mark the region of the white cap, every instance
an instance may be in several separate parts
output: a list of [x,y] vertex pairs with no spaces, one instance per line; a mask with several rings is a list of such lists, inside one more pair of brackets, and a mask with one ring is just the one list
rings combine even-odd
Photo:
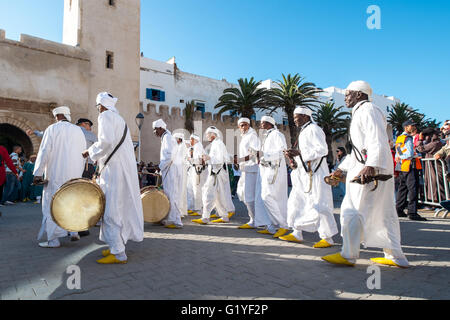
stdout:
[[191,134],[190,139],[193,139],[197,141],[200,141],[200,137],[199,136],[195,134]]
[[208,133],[212,133],[216,135],[216,137],[220,137],[220,132],[216,127],[212,126],[210,127],[208,127],[205,133],[205,135],[210,134]]
[[184,140],[184,134],[180,132],[176,133],[174,133],[173,136],[174,138]]
[[297,114],[301,114],[306,115],[312,117],[313,112],[309,107],[297,106],[295,110],[294,111],[294,115]]
[[118,111],[115,107],[116,104],[118,100],[119,99],[112,96],[112,95],[107,92],[102,92],[98,94],[96,100],[97,105],[99,104],[112,111],[118,113]]
[[52,110],[53,116],[56,117],[56,115],[61,114],[63,114],[70,122],[71,120],[70,114],[71,116],[70,108],[66,106],[61,106]]
[[153,129],[160,128],[166,129],[167,127],[166,123],[161,119],[157,119],[159,120],[154,121],[152,124]]
[[373,93],[371,88],[369,84],[368,83],[364,81],[359,80],[350,83],[346,90],[351,91],[359,91],[364,93],[368,95],[369,99],[370,101],[371,99],[372,93]]
[[240,125],[242,123],[246,123],[250,124],[250,119],[249,119],[245,117],[241,118],[238,120],[238,125]]
[[264,116],[261,118],[261,122],[268,122],[275,126],[276,124],[275,120],[270,116]]

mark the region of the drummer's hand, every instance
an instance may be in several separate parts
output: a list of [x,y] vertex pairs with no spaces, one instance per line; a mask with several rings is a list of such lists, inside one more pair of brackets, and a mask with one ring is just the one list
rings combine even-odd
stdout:
[[336,177],[338,178],[342,178],[344,174],[342,170],[340,169],[335,170],[337,171],[332,172],[330,176]]
[[34,184],[37,184],[43,181],[43,177],[41,176],[34,176],[33,181]]
[[300,154],[299,150],[291,149],[289,149],[284,151],[285,155],[290,158],[294,158],[295,156],[299,156]]
[[375,170],[374,168],[369,166],[365,166],[360,172],[360,173],[357,175],[361,177],[361,182],[363,185],[365,181],[368,177],[372,177],[375,176]]
[[89,152],[90,151],[86,150],[82,153],[83,158],[87,158],[89,156]]

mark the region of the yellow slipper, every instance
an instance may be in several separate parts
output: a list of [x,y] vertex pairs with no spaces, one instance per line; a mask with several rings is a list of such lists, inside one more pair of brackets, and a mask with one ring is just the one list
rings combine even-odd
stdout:
[[240,229],[254,229],[256,228],[249,225],[250,224],[245,224],[238,227]]
[[220,217],[216,214],[213,214],[209,217],[212,218],[218,218]]
[[340,253],[335,253],[337,254],[328,255],[321,258],[329,263],[341,265],[354,266],[355,264],[350,262],[346,259],[342,257]]
[[228,218],[230,218],[235,215],[235,212],[228,212]]
[[278,237],[282,236],[288,232],[290,230],[283,228],[279,228],[277,232],[273,235],[274,238],[278,238]]
[[110,255],[111,253],[110,254],[110,249],[105,249],[107,250],[102,250],[102,256],[106,257]]
[[206,225],[208,223],[206,223],[201,219],[195,219],[193,220],[192,221],[192,222],[197,223],[202,225]]
[[279,239],[282,240],[291,242],[302,243],[302,241],[298,239],[291,233],[291,234],[284,236],[280,236]]
[[177,229],[181,228],[179,227],[174,224],[169,224],[171,225],[165,225],[165,228],[173,229]]
[[266,229],[262,230],[256,231],[261,234],[265,234],[272,235],[272,233],[271,233]]
[[376,263],[390,266],[394,266],[402,268],[405,268],[395,263],[393,260],[382,257],[378,257],[380,258],[371,258],[370,260]]
[[197,212],[193,212],[188,214],[190,216],[200,216],[202,215]]
[[127,262],[127,260],[122,261],[117,259],[114,254],[111,254],[103,258],[96,261],[97,263],[102,264],[126,264]]
[[191,210],[187,210],[187,213],[190,214],[194,213],[195,212]]
[[227,223],[230,221],[225,221],[221,218],[216,220],[210,221],[213,223]]
[[331,244],[324,239],[321,239],[320,241],[313,245],[313,248],[327,248],[332,246],[332,244]]

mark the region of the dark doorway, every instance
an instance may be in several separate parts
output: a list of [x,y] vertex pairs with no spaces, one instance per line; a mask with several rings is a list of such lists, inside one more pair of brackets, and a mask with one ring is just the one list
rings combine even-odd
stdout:
[[33,152],[33,146],[31,141],[27,134],[19,128],[10,124],[2,123],[0,126],[0,145],[3,145],[7,149],[10,154],[14,145],[22,146],[23,152],[28,159]]

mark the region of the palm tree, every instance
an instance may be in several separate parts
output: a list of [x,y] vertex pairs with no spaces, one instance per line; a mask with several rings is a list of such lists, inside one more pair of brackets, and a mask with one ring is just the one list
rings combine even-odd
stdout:
[[318,95],[322,90],[316,87],[314,83],[308,82],[304,82],[304,79],[298,73],[291,77],[291,73],[286,76],[282,74],[283,81],[277,81],[278,88],[274,88],[270,89],[267,99],[267,104],[271,106],[271,113],[275,112],[278,109],[282,109],[287,116],[291,139],[291,145],[293,146],[297,138],[297,129],[294,122],[293,112],[297,106],[303,106],[311,108],[311,109],[319,104]]
[[256,82],[253,77],[250,80],[241,78],[238,80],[239,88],[228,88],[223,91],[223,95],[219,98],[219,102],[215,105],[214,109],[220,109],[218,112],[219,117],[222,113],[229,112],[231,116],[240,116],[250,118],[256,114],[255,109],[266,109],[266,104],[265,100],[267,92],[266,88],[258,88],[261,82]]
[[317,108],[313,116],[314,121],[321,127],[325,134],[328,147],[328,151],[327,162],[332,164],[333,158],[332,141],[348,134],[348,130],[350,123],[350,113],[343,110],[344,106],[336,107],[334,102],[328,102],[320,104]]
[[420,119],[421,122],[422,120],[417,110],[411,108],[408,104],[404,103],[395,103],[389,112],[387,120],[392,127],[394,131],[394,136],[397,136],[403,132],[403,123],[408,120],[412,120],[416,121]]
[[195,105],[194,101],[189,101],[191,102],[187,102],[185,107],[184,109],[185,125],[185,129],[191,133],[193,133],[194,129],[193,119],[195,110]]

